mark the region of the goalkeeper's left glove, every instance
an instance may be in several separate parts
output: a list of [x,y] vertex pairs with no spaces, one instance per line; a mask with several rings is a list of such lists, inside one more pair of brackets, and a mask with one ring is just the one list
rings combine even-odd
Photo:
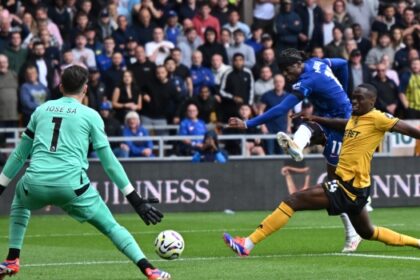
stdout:
[[154,224],[154,225],[162,221],[163,215],[160,211],[151,205],[149,204],[158,203],[159,203],[159,200],[155,198],[151,198],[147,199],[141,198],[136,191],[132,191],[131,193],[126,196],[126,197],[135,210],[141,218],[145,223],[146,225],[150,225],[150,223]]

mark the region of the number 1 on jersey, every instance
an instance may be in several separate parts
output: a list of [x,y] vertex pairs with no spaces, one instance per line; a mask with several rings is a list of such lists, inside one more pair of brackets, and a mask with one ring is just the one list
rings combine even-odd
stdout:
[[62,117],[53,117],[52,121],[54,124],[53,134],[51,143],[50,147],[50,151],[52,152],[56,152],[57,148],[58,141],[60,130],[61,125],[62,121]]

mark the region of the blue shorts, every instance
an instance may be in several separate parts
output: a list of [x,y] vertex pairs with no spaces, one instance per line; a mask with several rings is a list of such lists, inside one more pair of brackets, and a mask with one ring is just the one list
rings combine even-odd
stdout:
[[326,140],[325,146],[324,149],[323,154],[328,163],[329,164],[335,166],[338,164],[339,156],[341,150],[342,144],[342,140],[344,135],[344,131],[339,131],[330,129],[325,127],[321,125],[321,127],[324,133]]

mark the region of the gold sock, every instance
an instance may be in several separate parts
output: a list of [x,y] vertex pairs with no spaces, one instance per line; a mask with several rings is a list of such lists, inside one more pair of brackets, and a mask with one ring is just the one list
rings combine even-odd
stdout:
[[274,210],[270,215],[265,218],[259,226],[249,237],[251,241],[255,244],[259,243],[274,232],[278,230],[284,226],[288,221],[290,217],[294,214],[294,210],[289,206],[286,203],[282,202],[277,209]]
[[381,227],[375,227],[373,237],[372,235],[371,240],[376,240],[392,246],[410,246],[418,248],[420,247],[419,240],[413,237],[398,233],[391,230],[387,228]]

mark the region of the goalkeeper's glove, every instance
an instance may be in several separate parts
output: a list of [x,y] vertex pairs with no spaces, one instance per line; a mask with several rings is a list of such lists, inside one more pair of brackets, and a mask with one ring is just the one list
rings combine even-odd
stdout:
[[154,225],[160,222],[163,217],[163,214],[157,209],[150,204],[157,203],[159,203],[159,200],[155,198],[151,198],[147,199],[141,198],[136,191],[134,191],[129,194],[126,197],[135,210],[144,222],[146,225],[150,225],[150,223],[154,224]]
[[0,186],[0,195],[3,193],[6,188],[5,186],[1,185]]

